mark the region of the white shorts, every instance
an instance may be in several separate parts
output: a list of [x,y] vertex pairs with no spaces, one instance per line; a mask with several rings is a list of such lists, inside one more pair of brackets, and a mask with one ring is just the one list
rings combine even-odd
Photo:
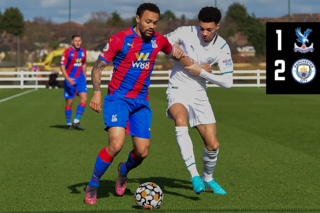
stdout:
[[166,113],[168,118],[173,119],[170,113],[169,114],[169,109],[173,104],[178,103],[179,103],[185,106],[189,113],[189,123],[192,128],[198,125],[203,124],[207,124],[216,123],[215,117],[210,103],[205,90],[201,91],[193,92],[191,93],[180,89],[169,88],[167,91],[167,97],[168,107]]

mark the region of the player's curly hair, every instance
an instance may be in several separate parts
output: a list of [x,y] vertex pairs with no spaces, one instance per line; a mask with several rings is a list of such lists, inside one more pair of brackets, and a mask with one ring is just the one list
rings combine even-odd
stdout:
[[157,13],[160,15],[160,11],[159,7],[155,4],[151,3],[144,3],[140,5],[137,9],[136,15],[139,15],[137,16],[142,17],[143,13],[147,10],[152,12]]
[[200,11],[198,15],[198,20],[204,22],[208,23],[211,22],[215,22],[215,24],[218,24],[220,22],[221,18],[221,13],[219,9],[215,7],[203,7]]

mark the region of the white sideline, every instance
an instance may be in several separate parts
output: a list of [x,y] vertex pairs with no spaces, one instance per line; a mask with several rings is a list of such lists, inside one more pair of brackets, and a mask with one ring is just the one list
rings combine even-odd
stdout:
[[31,90],[30,90],[17,94],[4,99],[0,100],[0,103],[11,99],[16,97],[32,92],[37,90],[35,89]]

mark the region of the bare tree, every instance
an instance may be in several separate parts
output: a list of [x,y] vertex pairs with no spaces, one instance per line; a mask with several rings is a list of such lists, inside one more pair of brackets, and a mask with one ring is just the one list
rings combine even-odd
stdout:
[[33,21],[39,24],[49,26],[53,25],[53,23],[51,19],[49,17],[48,19],[41,17],[34,17]]
[[110,14],[106,13],[108,12],[102,11],[98,11],[96,12],[92,12],[90,16],[90,18],[86,24],[92,24],[98,26],[96,27],[101,26],[105,27],[106,22],[107,22],[110,17]]

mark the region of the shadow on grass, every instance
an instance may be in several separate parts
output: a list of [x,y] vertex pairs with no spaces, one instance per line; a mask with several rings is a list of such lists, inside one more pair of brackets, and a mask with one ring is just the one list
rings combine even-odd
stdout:
[[49,127],[51,128],[55,128],[62,129],[66,129],[66,125],[53,125]]
[[[128,183],[137,183],[136,188],[127,188],[123,196],[134,196],[134,194],[139,185],[146,182],[153,182],[159,185],[163,191],[163,193],[186,198],[186,199],[197,200],[201,199],[197,195],[193,196],[188,196],[174,191],[178,189],[182,189],[193,190],[192,184],[188,181],[178,179],[163,177],[152,177],[148,178],[144,178],[132,179],[128,178]],[[108,180],[101,180],[98,191],[97,198],[106,198],[110,196],[110,194],[114,196],[118,196],[115,191],[115,186],[116,182]],[[67,187],[71,190],[70,194],[78,194],[83,193],[77,189],[81,188],[84,193],[88,182],[78,183]]]
[[[110,196],[110,192],[113,196],[118,196],[115,191],[115,186],[116,182],[115,181],[105,180],[101,180],[100,183],[97,195],[97,198],[106,198]],[[80,188],[84,193],[88,184],[88,182],[83,182],[85,183],[80,183],[73,185],[67,187],[71,190],[70,194],[79,194],[83,192],[81,192],[77,189]],[[133,194],[130,190],[126,190],[125,194],[123,195],[129,195],[133,196]],[[82,194],[86,195],[85,194],[85,193]]]

